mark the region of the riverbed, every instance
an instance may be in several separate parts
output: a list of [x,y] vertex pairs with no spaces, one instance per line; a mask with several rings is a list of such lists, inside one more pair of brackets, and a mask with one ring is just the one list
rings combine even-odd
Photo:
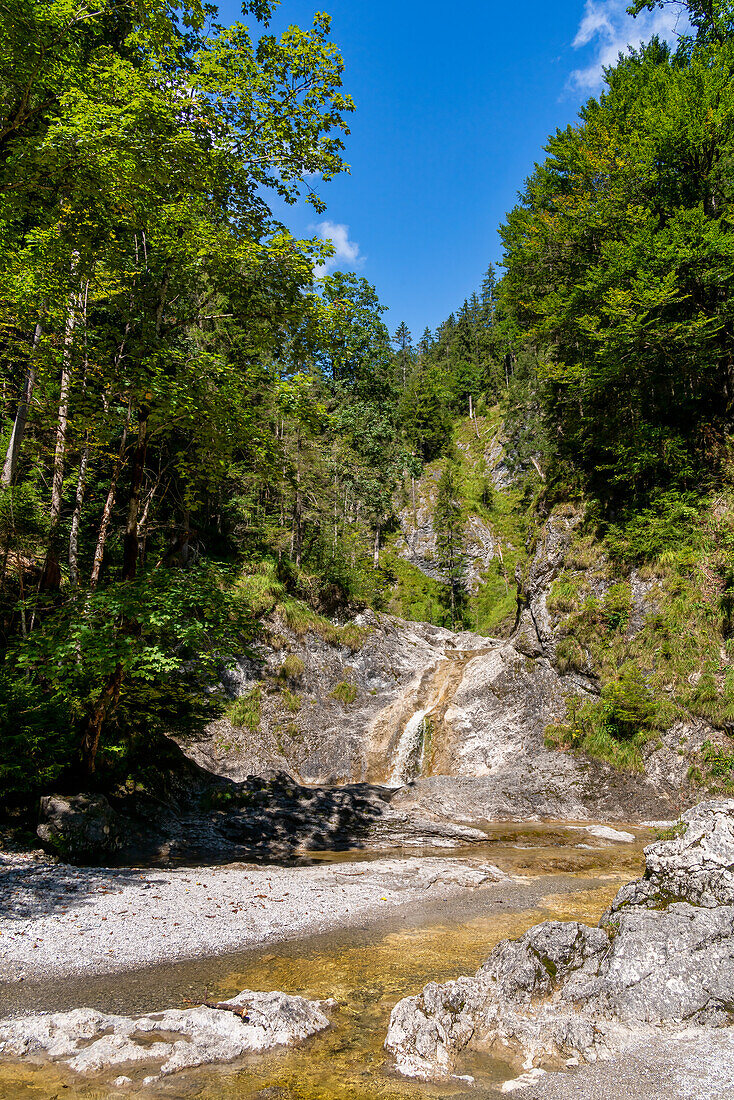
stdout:
[[[591,836],[584,825],[503,824],[490,828],[487,844],[447,856],[433,853],[350,854],[307,856],[299,867],[178,868],[163,872],[136,869],[136,885],[151,875],[157,880],[140,922],[154,951],[153,920],[166,903],[166,882],[179,889],[181,876],[205,883],[210,907],[224,906],[213,870],[243,875],[256,885],[259,875],[270,876],[271,891],[251,890],[251,913],[241,900],[243,932],[258,927],[255,916],[283,904],[285,876],[301,883],[301,904],[319,875],[321,910],[331,901],[336,910],[312,921],[289,927],[286,920],[255,944],[249,939],[234,951],[223,941],[215,954],[208,939],[195,956],[124,970],[113,955],[107,973],[51,970],[42,982],[34,965],[28,978],[0,987],[1,1013],[67,1009],[81,1005],[128,1014],[228,997],[245,988],[299,993],[310,998],[336,998],[332,1028],[297,1048],[248,1058],[233,1065],[192,1071],[149,1085],[114,1089],[113,1076],[87,1081],[51,1066],[0,1064],[0,1095],[12,1100],[61,1096],[86,1100],[134,1094],[204,1100],[363,1100],[429,1097],[499,1097],[501,1084],[519,1073],[521,1068],[499,1058],[475,1058],[460,1070],[475,1077],[475,1085],[457,1079],[442,1085],[417,1084],[393,1075],[382,1047],[392,1006],[402,997],[419,991],[427,981],[439,981],[475,971],[498,940],[519,935],[533,924],[546,919],[580,919],[594,924],[621,884],[638,875],[643,866],[642,847],[652,836],[650,829],[634,829],[635,843],[616,843]],[[461,886],[448,873],[431,881],[438,866],[456,869],[498,867],[505,877]],[[338,908],[345,873],[359,883],[363,905],[351,898],[349,914]],[[414,884],[390,893],[385,885],[386,862]],[[93,931],[95,904],[119,899],[108,884],[105,894],[91,896],[84,920]],[[70,912],[40,915],[38,921],[60,920]],[[107,871],[112,881],[132,871]]]

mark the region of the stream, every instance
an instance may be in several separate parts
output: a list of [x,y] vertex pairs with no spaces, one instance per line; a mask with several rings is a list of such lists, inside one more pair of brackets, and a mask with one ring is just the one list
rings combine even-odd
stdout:
[[[111,976],[74,978],[0,989],[3,1013],[90,1007],[129,1015],[211,998],[227,998],[245,988],[298,993],[310,998],[334,998],[340,1003],[330,1029],[295,1048],[252,1056],[233,1064],[183,1072],[146,1087],[141,1084],[119,1090],[112,1083],[120,1069],[101,1078],[83,1079],[50,1065],[0,1063],[0,1095],[6,1100],[98,1100],[134,1095],[192,1100],[413,1100],[420,1098],[502,1097],[501,1084],[518,1075],[520,1066],[486,1055],[470,1055],[458,1072],[474,1076],[474,1086],[458,1079],[437,1085],[403,1079],[392,1073],[382,1047],[392,1006],[402,997],[419,992],[425,983],[474,973],[499,939],[519,936],[532,925],[546,919],[576,919],[595,924],[621,884],[639,875],[643,865],[642,847],[653,838],[650,829],[631,827],[637,838],[635,844],[602,843],[569,824],[504,823],[487,826],[488,842],[451,855],[467,855],[494,863],[514,878],[443,902],[433,901],[385,916],[380,922],[219,957],[167,964]],[[319,861],[354,859],[357,853],[319,854]]]

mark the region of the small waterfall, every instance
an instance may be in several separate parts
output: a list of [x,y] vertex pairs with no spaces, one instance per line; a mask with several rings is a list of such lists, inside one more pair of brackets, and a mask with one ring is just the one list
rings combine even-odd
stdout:
[[421,765],[423,759],[427,711],[418,709],[406,723],[400,738],[388,783],[391,786],[400,786],[420,773]]

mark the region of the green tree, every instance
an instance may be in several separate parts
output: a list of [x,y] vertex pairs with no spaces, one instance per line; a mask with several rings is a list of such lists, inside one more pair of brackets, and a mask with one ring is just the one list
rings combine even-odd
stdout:
[[556,467],[574,467],[608,509],[648,497],[662,487],[690,488],[702,467],[713,463],[730,421],[734,396],[731,281],[732,131],[727,121],[734,103],[731,78],[734,45],[729,39],[718,45],[690,43],[675,54],[656,40],[606,72],[606,92],[583,108],[579,124],[556,133],[547,144],[548,157],[528,181],[521,204],[510,213],[503,231],[507,267],[501,301],[517,326],[526,331],[539,362],[538,379],[551,431],[557,434]]
[[396,362],[398,383],[403,392],[407,387],[407,380],[410,374],[413,355],[412,342],[412,336],[403,320],[396,330],[393,342],[397,348]]

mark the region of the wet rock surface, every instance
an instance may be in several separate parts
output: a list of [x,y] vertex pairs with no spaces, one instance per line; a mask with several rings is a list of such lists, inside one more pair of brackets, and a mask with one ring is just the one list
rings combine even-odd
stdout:
[[500,1046],[515,1052],[526,1068],[602,1060],[661,1027],[728,1025],[734,1022],[734,906],[731,893],[734,862],[734,799],[705,802],[683,815],[680,836],[648,846],[644,879],[623,888],[596,929],[574,922],[546,922],[531,929],[518,940],[499,943],[476,975],[439,985],[430,982],[419,996],[404,999],[393,1009],[386,1044],[402,1074],[427,1078],[449,1076],[464,1049]]
[[[319,1002],[277,992],[256,992],[245,990],[230,1000],[184,1009],[171,1009],[150,1015],[135,1017],[112,1015],[85,1008],[65,1012],[36,1015],[0,1022],[0,1052],[4,1058],[51,1059],[82,1075],[96,1074],[114,1067],[144,1069],[149,1079],[205,1064],[229,1062],[251,1051],[264,1051],[279,1046],[290,1046],[328,1027],[330,1021],[324,1010],[334,1006],[334,1002]],[[132,1078],[120,1077],[117,1084],[133,1084]]]
[[[651,747],[646,776],[623,774],[605,764],[546,747],[545,727],[564,718],[569,693],[589,697],[598,687],[580,673],[559,674],[552,661],[552,646],[536,637],[533,652],[521,649],[530,618],[514,640],[492,639],[368,613],[357,621],[369,631],[363,645],[355,652],[329,644],[311,634],[287,642],[305,668],[299,686],[301,708],[295,718],[297,732],[291,735],[278,724],[278,694],[264,692],[261,728],[256,735],[238,733],[223,721],[211,727],[207,737],[183,748],[201,768],[237,783],[247,781],[248,773],[266,780],[285,772],[303,787],[403,786],[391,806],[402,813],[472,824],[487,819],[534,817],[601,820],[669,819],[677,814],[690,761],[679,753],[681,731],[672,731]],[[423,742],[404,755],[411,766],[396,774],[404,731],[421,711]],[[349,705],[333,699],[334,687],[347,679],[357,692]],[[544,639],[539,604],[535,614]],[[551,575],[561,548],[548,566]]]

